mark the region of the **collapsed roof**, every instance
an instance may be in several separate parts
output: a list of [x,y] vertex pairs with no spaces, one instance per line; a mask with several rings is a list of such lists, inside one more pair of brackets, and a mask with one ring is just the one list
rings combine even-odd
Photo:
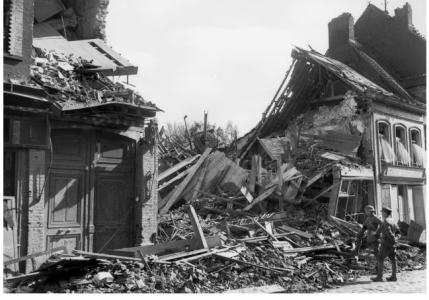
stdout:
[[[255,128],[242,139],[246,140],[241,144],[242,153],[241,157],[244,156],[256,137],[265,137],[271,133],[283,131],[288,127],[290,120],[301,113],[309,106],[344,99],[346,92],[350,90],[368,101],[380,102],[414,112],[425,113],[426,104],[409,97],[405,97],[397,94],[395,89],[388,89],[377,84],[367,78],[347,65],[339,61],[321,54],[313,50],[309,51],[296,47],[292,51],[293,62],[275,97],[264,112],[263,117]],[[387,74],[382,68],[375,68],[383,77]],[[390,82],[395,82],[392,77]]]

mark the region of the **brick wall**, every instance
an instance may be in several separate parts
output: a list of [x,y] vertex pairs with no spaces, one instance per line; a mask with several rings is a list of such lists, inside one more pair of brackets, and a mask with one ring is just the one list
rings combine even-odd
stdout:
[[137,168],[136,177],[137,185],[136,183],[138,197],[136,215],[136,245],[140,245],[150,243],[153,236],[156,235],[157,229],[158,199],[157,187],[158,185],[157,179],[158,175],[158,155],[156,138],[152,135],[145,134],[145,138],[137,144],[137,158],[136,162]]
[[[42,189],[45,182],[46,171],[45,160],[45,150],[29,150],[28,171],[29,178],[28,183],[28,232],[27,230],[28,238],[28,244],[27,253],[29,254],[37,252],[44,251],[46,246],[45,235],[45,226],[46,222],[45,217],[45,211],[44,207],[46,186]],[[45,258],[42,256],[38,262],[36,258],[36,263],[42,263]],[[27,268],[32,265],[31,264],[27,265]]]
[[[34,13],[34,3],[30,0],[13,0],[13,11],[22,13],[21,15],[17,14],[13,15],[13,21],[11,25],[12,29],[16,34],[11,33],[11,45],[14,49],[14,53],[19,53],[19,47],[22,47],[21,55],[9,56],[5,53],[4,58],[4,79],[6,82],[9,78],[17,80],[21,82],[28,80],[30,74],[30,70],[32,46],[33,25]],[[22,34],[18,31],[22,30]]]

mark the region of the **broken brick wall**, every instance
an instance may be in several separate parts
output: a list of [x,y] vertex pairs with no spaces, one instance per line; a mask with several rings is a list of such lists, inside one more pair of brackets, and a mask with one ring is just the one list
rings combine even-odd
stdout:
[[[22,0],[18,1],[13,1],[12,12],[14,14],[10,29],[10,37],[13,41],[14,48],[10,55],[4,51],[3,77],[4,75],[4,81],[12,79],[22,82],[27,81],[30,75],[30,70],[32,47],[34,8],[33,1],[27,1]],[[22,53],[19,55],[15,53]]]
[[140,245],[150,243],[156,236],[157,230],[158,200],[158,194],[157,190],[158,184],[158,152],[157,141],[155,133],[157,129],[156,125],[152,123],[145,131],[145,137],[137,144],[137,158],[136,162],[137,168],[136,176],[137,184],[137,207],[135,216],[136,218],[136,237],[135,244]]
[[96,38],[105,39],[105,29],[106,17],[108,12],[107,9],[110,0],[63,0],[64,5],[68,8],[73,8],[76,14],[77,18],[77,26],[74,31],[76,35],[75,39],[91,39]]
[[313,139],[317,139],[325,135],[332,135],[333,139],[337,134],[339,139],[342,137],[353,136],[357,138],[357,143],[353,149],[347,149],[346,144],[343,149],[340,145],[336,146],[333,144],[331,149],[328,141],[319,145],[327,150],[331,150],[360,158],[364,163],[368,163],[372,162],[372,157],[370,129],[370,116],[367,101],[350,91],[345,94],[343,101],[332,104],[322,104],[316,107],[310,108],[305,112],[294,119],[290,124],[286,131],[286,135],[292,142],[292,146],[297,144],[298,137],[300,142],[307,142],[311,143]]

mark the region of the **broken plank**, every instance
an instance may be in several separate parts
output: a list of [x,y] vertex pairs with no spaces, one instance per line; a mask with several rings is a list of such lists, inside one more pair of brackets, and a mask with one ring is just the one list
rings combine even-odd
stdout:
[[[109,250],[109,254],[125,256],[135,257],[139,257],[137,251],[141,250],[144,256],[155,255],[160,256],[179,252],[185,249],[194,250],[201,248],[198,245],[199,243],[196,238],[185,240],[180,240],[167,242],[154,245],[150,245],[117,249]],[[221,246],[221,238],[217,235],[212,236],[204,236],[209,248],[212,248]]]
[[173,183],[184,177],[188,175],[191,168],[182,172],[167,182],[163,184],[159,187],[158,188],[158,192],[159,192]]
[[250,193],[245,186],[243,186],[240,188],[240,192],[242,193],[249,203],[250,203],[254,200],[252,195]]
[[314,237],[314,235],[310,233],[299,230],[295,228],[291,227],[287,225],[282,225],[278,227],[286,231],[291,233],[295,233],[295,234],[305,238],[308,239],[310,239]]
[[159,174],[158,178],[158,182],[162,181],[163,180],[174,173],[185,167],[190,164],[198,158],[200,157],[200,155],[196,155],[196,156],[188,158],[182,161],[170,168]]
[[339,185],[340,182],[339,182],[330,186],[323,190],[317,195],[311,199],[307,200],[304,205],[304,207],[308,206],[309,205],[316,200],[327,193],[332,189],[338,185]]
[[202,164],[210,153],[211,152],[211,148],[207,148],[196,163],[192,168],[192,170],[185,178],[176,188],[167,200],[165,205],[161,208],[160,213],[161,215],[167,213],[170,208],[175,204],[186,187]]
[[30,259],[40,256],[45,255],[50,255],[50,254],[66,252],[66,247],[64,246],[59,247],[55,248],[40,252],[35,253],[25,256],[17,258],[7,261],[3,262],[4,266],[10,265],[16,263]]
[[149,273],[152,273],[152,271],[145,257],[144,256],[142,251],[140,250],[137,252],[141,259],[146,269]]
[[201,248],[208,249],[208,245],[206,240],[201,226],[199,222],[198,217],[193,206],[189,205],[187,208],[187,210],[191,223],[193,227],[195,237],[201,247]]
[[251,203],[242,210],[247,211],[249,210],[256,204],[264,200],[268,197],[274,192],[277,187],[278,186],[274,185],[266,190],[260,195],[251,202],[253,203]]
[[73,250],[72,253],[74,254],[83,256],[91,258],[107,259],[111,259],[124,260],[136,261],[140,262],[141,260],[140,258],[132,257],[121,256],[106,254],[89,252],[77,250]]
[[268,230],[261,224],[258,221],[254,220],[254,223],[257,225],[262,229],[272,238],[276,241],[278,241],[278,239]]
[[198,250],[188,251],[183,251],[175,253],[162,256],[159,257],[160,260],[166,261],[170,261],[187,257],[203,253],[206,253],[210,250],[206,249],[196,249]]
[[306,247],[296,248],[287,250],[283,250],[284,253],[305,253],[319,251],[329,250],[336,249],[335,245],[321,245],[323,246]]
[[224,256],[220,253],[213,253],[213,256],[217,257],[224,260],[228,260],[236,263],[250,266],[262,269],[269,271],[277,272],[281,273],[286,272],[292,272],[290,271],[292,270],[283,268],[275,267],[269,267],[248,262],[236,259],[230,257]]
[[190,203],[191,203],[197,198],[206,173],[208,165],[208,161],[206,160],[204,163],[204,165],[201,173],[198,179],[196,186],[194,187],[194,191],[191,198]]

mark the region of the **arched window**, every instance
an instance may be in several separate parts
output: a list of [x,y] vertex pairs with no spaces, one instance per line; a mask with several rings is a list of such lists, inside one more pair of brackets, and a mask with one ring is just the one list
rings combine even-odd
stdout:
[[409,132],[410,140],[410,145],[409,143],[411,158],[411,162],[413,167],[423,167],[424,165],[424,158],[425,156],[424,151],[422,145],[422,139],[420,130],[417,128],[411,128]]
[[390,125],[388,122],[384,121],[378,121],[377,124],[377,136],[379,147],[379,151],[380,159],[385,162],[388,163],[394,163],[395,161],[395,154],[392,148],[391,136],[390,129]]
[[411,158],[407,148],[408,148],[408,144],[407,133],[406,129],[404,125],[396,124],[394,127],[394,133],[395,139],[394,146],[396,158],[396,163],[399,165],[409,166],[411,163]]
[[378,121],[377,126],[377,131],[379,136],[383,136],[389,143],[391,142],[390,135],[390,125],[388,122],[384,121]]

